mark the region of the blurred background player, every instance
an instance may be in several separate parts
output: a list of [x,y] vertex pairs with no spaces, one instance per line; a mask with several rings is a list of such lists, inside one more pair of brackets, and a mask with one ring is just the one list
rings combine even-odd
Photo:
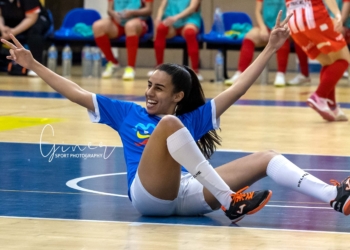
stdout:
[[[34,58],[41,63],[43,63],[43,53],[45,42],[45,33],[49,30],[51,23],[47,11],[44,9],[39,0],[0,0],[0,37],[7,40],[11,39],[9,35],[11,33],[24,43],[27,44],[32,53]],[[28,76],[38,76],[33,71],[29,71]]]
[[341,33],[342,29],[342,16],[335,0],[325,0],[325,2],[335,18],[331,19],[322,0],[299,1],[297,0],[286,0],[287,8],[289,13],[293,12],[293,15],[289,22],[291,33],[293,40],[301,46],[309,58],[318,60],[322,66],[320,74],[320,83],[316,91],[307,100],[308,105],[321,115],[326,121],[348,121],[347,117],[342,111],[336,102],[335,91],[336,84],[348,67],[349,63],[349,53],[347,45],[343,36]]
[[[199,73],[199,50],[197,36],[201,25],[200,0],[162,0],[155,20],[156,33],[154,43],[156,62],[158,66],[164,62],[164,52],[167,38],[171,38],[177,35],[183,36],[186,41],[188,54],[190,58],[192,68],[197,75],[200,81],[204,79]],[[154,71],[150,71],[147,76],[150,76]]]
[[109,0],[108,5],[108,13],[109,17],[96,21],[93,25],[93,30],[96,43],[104,54],[108,62],[105,70],[102,74],[102,78],[111,78],[113,75],[120,66],[118,61],[114,56],[112,52],[110,39],[117,38],[123,35],[126,35],[127,61],[127,66],[125,69],[123,76],[123,80],[133,80],[135,77],[135,66],[139,41],[139,37],[143,35],[147,32],[148,28],[145,19],[150,16],[152,12],[153,0]]
[[[244,38],[240,52],[240,55],[238,65],[238,70],[233,76],[233,77],[225,81],[225,84],[230,85],[234,83],[243,71],[245,71],[253,60],[254,52],[255,47],[263,47],[267,44],[269,37],[271,31],[275,24],[275,18],[280,10],[283,10],[283,19],[286,15],[286,8],[284,0],[257,0],[255,8],[255,15],[258,26],[249,31]],[[284,86],[286,83],[285,78],[285,74],[287,67],[288,60],[288,56],[290,51],[290,42],[287,40],[277,52],[277,62],[278,68],[275,80],[274,82],[275,86]]]
[[[292,80],[288,81],[289,86],[290,85],[296,85],[304,83],[310,82],[309,73],[308,58],[306,54],[302,49],[297,43],[294,43],[295,49],[295,51],[299,59],[300,73],[295,76]],[[336,0],[339,8],[341,11],[341,16],[343,27],[342,29],[342,33],[348,45],[350,42],[350,20],[349,16],[350,8],[350,0]],[[348,78],[348,73],[346,70],[343,75],[343,78]],[[328,11],[332,18],[334,18],[334,16],[330,10],[328,8]]]

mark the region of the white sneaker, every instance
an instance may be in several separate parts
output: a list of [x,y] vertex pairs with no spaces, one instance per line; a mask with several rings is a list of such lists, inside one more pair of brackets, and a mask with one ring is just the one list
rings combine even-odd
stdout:
[[38,76],[34,71],[30,70],[29,70],[27,74],[28,76],[33,77],[38,77]]
[[198,80],[201,82],[205,79],[203,77],[200,73],[196,73],[197,75]]
[[154,72],[154,70],[150,70],[152,71],[148,71],[147,76],[150,77]]
[[311,81],[311,79],[310,78],[305,76],[302,74],[297,74],[293,79],[287,82],[288,85],[297,85],[305,83],[310,83]]
[[111,78],[117,71],[120,67],[120,65],[119,64],[115,64],[112,62],[108,62],[106,65],[106,67],[102,74],[102,78]]
[[348,78],[349,76],[348,70],[346,70],[343,74],[342,78]]
[[122,79],[125,80],[130,80],[130,81],[134,80],[135,76],[135,72],[133,67],[127,66],[125,69]]
[[241,74],[241,73],[242,72],[238,71],[232,76],[233,77],[224,81],[225,85],[230,85],[234,84],[234,83],[238,78]]
[[285,76],[285,74],[281,72],[277,72],[276,75],[274,83],[275,88],[276,87],[282,87],[286,85]]

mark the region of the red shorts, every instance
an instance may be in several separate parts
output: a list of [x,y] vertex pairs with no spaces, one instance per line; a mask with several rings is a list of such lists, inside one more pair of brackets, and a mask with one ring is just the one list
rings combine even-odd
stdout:
[[308,29],[294,33],[292,31],[291,35],[294,41],[297,42],[311,59],[315,59],[320,53],[327,54],[331,52],[335,52],[340,50],[344,47],[347,46],[344,38],[342,34],[335,31],[333,23],[331,19],[327,18],[326,20],[321,23],[316,23],[316,28],[312,29]]
[[[125,28],[126,27],[122,26],[113,19],[112,20],[112,21],[116,26],[118,30],[118,36],[115,38],[118,38],[124,35],[125,35]],[[140,36],[143,36],[148,30],[148,26],[145,20],[139,19],[141,21],[142,31]]]

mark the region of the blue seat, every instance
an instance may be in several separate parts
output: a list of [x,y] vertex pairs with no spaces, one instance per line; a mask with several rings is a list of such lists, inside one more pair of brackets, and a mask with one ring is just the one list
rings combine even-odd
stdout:
[[47,10],[48,16],[51,23],[50,28],[46,31],[45,36],[46,37],[50,37],[54,35],[54,21],[52,13],[48,8]]
[[[237,23],[238,23],[242,24],[247,23],[252,25],[252,21],[248,14],[247,14],[243,12],[224,12],[223,15],[223,19],[225,31],[231,30],[232,24]],[[215,31],[215,24],[213,23],[211,30],[207,35],[206,33],[203,37],[203,41],[207,43],[226,44],[241,44],[243,40],[243,38],[237,39],[233,39],[229,37],[221,36]]]
[[80,41],[94,41],[94,39],[93,35],[91,36],[85,37],[78,33],[73,30],[73,27],[78,23],[83,23],[89,26],[93,26],[91,25],[97,20],[101,19],[100,15],[96,10],[90,9],[79,8],[75,8],[67,13],[59,30],[55,31],[54,34],[54,40]]
[[[237,39],[233,39],[229,37],[221,36],[215,31],[215,24],[213,24],[210,33],[203,35],[203,40],[206,44],[206,49],[212,49],[221,50],[223,55],[224,59],[223,69],[225,78],[228,79],[227,66],[227,50],[240,50],[243,38]],[[235,23],[243,24],[244,23],[252,24],[252,21],[248,14],[241,12],[223,12],[223,19],[225,31],[231,30],[232,25]]]
[[[146,21],[147,25],[148,25],[148,29],[147,31],[144,35],[139,38],[139,43],[145,43],[151,41],[153,37],[154,28],[153,26],[153,22],[151,17],[148,17]],[[124,35],[116,39],[112,39],[112,43],[114,44],[119,43],[125,43],[126,41],[126,36]]]

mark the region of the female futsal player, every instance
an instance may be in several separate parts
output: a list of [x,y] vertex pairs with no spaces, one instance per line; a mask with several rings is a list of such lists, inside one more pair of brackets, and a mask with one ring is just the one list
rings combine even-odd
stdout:
[[[289,36],[289,29],[287,25],[290,15],[280,23],[282,12],[279,12],[275,26],[272,31],[267,45],[264,50],[247,70],[242,73],[236,84],[227,89],[206,104],[203,93],[195,72],[188,68],[173,64],[162,64],[149,79],[145,92],[146,108],[134,103],[110,99],[85,90],[73,82],[54,73],[33,59],[32,55],[11,35],[14,44],[4,40],[0,40],[11,48],[8,59],[14,60],[21,65],[36,72],[48,85],[70,100],[88,109],[91,121],[107,124],[117,131],[122,138],[128,175],[128,193],[134,207],[143,215],[159,216],[182,215],[190,216],[208,213],[221,207],[225,213],[233,222],[237,222],[247,214],[252,214],[260,210],[268,201],[273,193],[268,190],[262,191],[242,192],[250,185],[267,175],[278,183],[328,203],[336,210],[346,215],[350,214],[350,176],[341,183],[335,182],[335,186],[327,184],[299,168],[283,156],[273,151],[258,152],[225,164],[215,169],[210,164],[207,159],[215,151],[215,146],[220,140],[213,129],[219,128],[219,117],[247,91],[257,78],[270,58]],[[182,165],[189,173],[180,171]]]

